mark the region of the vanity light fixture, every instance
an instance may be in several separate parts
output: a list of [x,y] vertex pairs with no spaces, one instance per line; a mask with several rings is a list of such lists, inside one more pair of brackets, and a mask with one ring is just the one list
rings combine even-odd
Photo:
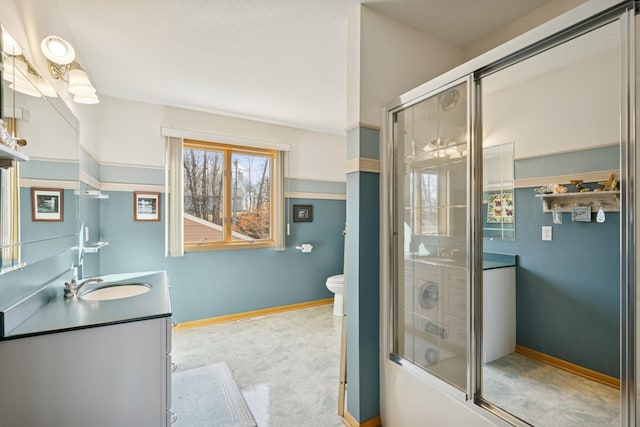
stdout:
[[13,56],[22,55],[23,51],[22,49],[11,35],[5,30],[4,26],[2,26],[2,48],[3,52],[9,55]]
[[9,56],[5,58],[3,78],[10,83],[10,88],[18,92],[35,97],[40,97],[43,95],[49,97],[57,97],[55,90],[30,66],[22,55],[16,56]]
[[2,51],[4,54],[4,64],[3,75],[4,79],[10,83],[10,88],[14,90],[30,96],[39,97],[43,95],[49,97],[57,97],[55,90],[30,66],[23,54],[23,50],[16,41],[9,33],[4,26],[0,26],[2,33]]
[[82,104],[95,104],[99,103],[99,99],[96,93],[96,89],[91,83],[87,74],[75,60],[75,51],[70,43],[60,37],[53,35],[49,35],[42,40],[41,49],[48,61],[48,67],[50,75],[55,79],[60,79],[68,83],[68,92],[74,95],[74,102]]

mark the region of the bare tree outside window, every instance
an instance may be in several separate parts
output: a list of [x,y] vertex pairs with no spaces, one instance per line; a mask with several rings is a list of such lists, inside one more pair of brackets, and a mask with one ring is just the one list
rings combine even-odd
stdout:
[[223,152],[189,149],[185,149],[183,154],[184,160],[184,206],[185,212],[196,217],[213,223],[222,226],[223,208]]
[[232,227],[235,232],[258,239],[268,239],[270,234],[270,156],[239,154],[233,153],[232,158],[233,172],[232,185],[234,189]]
[[[273,155],[269,154],[239,152],[219,144],[213,145],[211,149],[192,148],[185,145],[183,152],[185,235],[185,242],[206,243],[216,242],[221,243],[260,240],[268,240],[272,237],[270,231],[271,209],[271,174]],[[227,165],[230,182],[225,185],[225,165]],[[225,224],[225,212],[229,217]]]

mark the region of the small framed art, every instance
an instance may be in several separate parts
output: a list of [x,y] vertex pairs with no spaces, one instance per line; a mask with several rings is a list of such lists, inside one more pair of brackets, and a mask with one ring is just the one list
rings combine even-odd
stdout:
[[579,206],[577,207],[573,207],[571,211],[571,215],[572,221],[585,222],[591,222],[591,206]]
[[160,193],[156,192],[134,192],[134,221],[160,221]]
[[63,221],[64,189],[37,188],[31,188],[32,221]]
[[313,218],[313,209],[312,205],[294,205],[293,208],[294,219],[293,217],[294,222],[312,222]]

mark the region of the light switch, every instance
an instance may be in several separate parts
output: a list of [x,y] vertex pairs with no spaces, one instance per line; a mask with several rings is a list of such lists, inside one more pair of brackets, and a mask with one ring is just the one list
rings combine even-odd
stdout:
[[552,241],[552,226],[542,226],[542,240],[545,241]]

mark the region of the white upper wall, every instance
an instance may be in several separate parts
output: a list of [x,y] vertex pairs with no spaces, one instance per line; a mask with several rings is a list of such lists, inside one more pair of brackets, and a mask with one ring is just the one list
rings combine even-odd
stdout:
[[381,109],[387,102],[468,60],[497,46],[585,2],[585,0],[554,0],[475,43],[463,51],[424,33],[362,5],[349,15],[348,40],[348,80],[347,120],[348,128],[361,124],[377,127],[381,126],[382,120]]
[[[462,51],[417,30],[385,16],[361,4],[359,13],[353,13],[349,21],[349,52],[350,64],[348,80],[349,88],[347,107],[348,114],[347,121],[349,128],[359,123],[380,128],[382,121],[382,106],[400,94],[458,65],[462,60]],[[353,64],[354,59],[360,61]]]
[[[618,48],[551,71],[537,75],[517,84],[488,94],[484,97],[483,110],[483,131],[486,145],[515,142],[514,154],[516,159],[591,148],[620,143],[619,127],[620,107],[619,77],[620,73]],[[550,50],[535,57],[488,77],[498,82],[511,79],[505,74],[517,75],[528,74],[525,70],[539,67],[539,61],[545,62],[544,56],[556,54]],[[593,44],[598,42],[594,36],[604,30],[600,28],[587,36],[594,37]],[[564,46],[555,47],[561,55]]]
[[346,137],[314,132],[277,125],[183,109],[156,105],[102,96],[102,101],[99,105],[99,128],[100,142],[99,158],[101,163],[123,164],[147,167],[164,167],[165,163],[164,141],[161,135],[162,127],[254,140],[268,141],[290,145],[288,177],[312,180],[345,182],[346,178],[344,172],[344,165],[346,158]]
[[[32,158],[40,158],[65,161],[78,161],[76,130],[72,123],[68,123],[48,101],[48,98],[38,98],[15,92],[15,106],[21,110],[23,117],[18,116],[17,125],[18,135],[27,141],[27,146],[19,150]],[[5,115],[7,109],[11,109],[9,101],[5,99]]]
[[[303,179],[345,182],[344,165],[346,157],[346,137],[315,132],[224,116],[123,100],[101,96],[101,103],[97,105],[78,105],[66,96],[62,99],[78,119],[79,144],[98,161],[152,167],[164,167],[164,143],[160,135],[160,127],[171,127],[194,131],[201,131],[243,138],[268,140],[291,145],[288,176]],[[75,44],[67,26],[56,11],[56,3],[36,0],[4,0],[0,9],[0,21],[25,50],[25,55],[42,75],[62,94],[66,94],[66,84],[48,78],[46,61],[39,49],[40,40],[48,34],[56,34]],[[57,152],[52,144],[50,152],[41,152],[38,156],[54,158],[68,158],[71,154],[71,147],[64,147],[61,152]],[[82,52],[78,52],[78,61],[82,62]]]

